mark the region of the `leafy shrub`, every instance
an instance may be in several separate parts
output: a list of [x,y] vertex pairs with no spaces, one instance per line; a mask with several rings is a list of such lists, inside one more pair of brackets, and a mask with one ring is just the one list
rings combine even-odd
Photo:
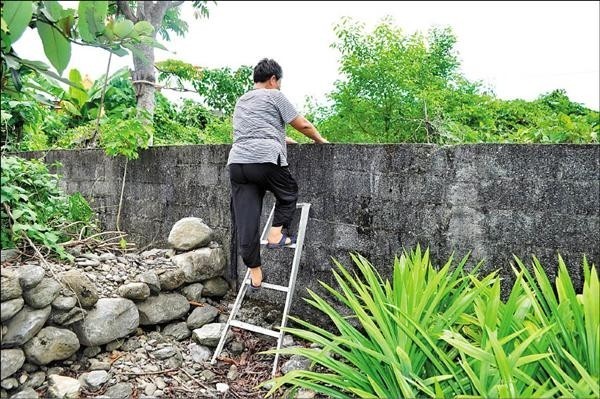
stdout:
[[157,92],[156,97],[156,106],[153,118],[154,132],[154,140],[157,145],[180,144],[199,144],[203,143],[203,139],[200,126],[206,125],[206,115],[207,111],[200,105],[187,100],[182,108],[186,111],[180,111],[163,95]]
[[233,140],[233,124],[232,117],[221,117],[213,116],[209,121],[203,132],[204,142],[206,144],[231,144]]
[[133,108],[123,112],[123,116],[119,118],[112,117],[104,120],[101,126],[101,130],[100,143],[104,149],[107,155],[113,156],[122,155],[130,159],[137,159],[139,155],[138,150],[147,148],[150,135],[153,127],[143,123],[144,118],[137,117],[137,111]]
[[[64,195],[58,187],[59,175],[49,173],[46,165],[38,160],[27,160],[17,157],[2,157],[1,192],[2,212],[1,238],[2,248],[10,248],[27,246],[27,236],[33,243],[47,248],[61,257],[68,259],[72,258],[60,244],[69,239],[69,233],[90,232],[95,228],[94,214],[86,200],[78,193],[68,196]],[[51,166],[60,166],[59,163]]]
[[599,283],[596,268],[583,261],[584,281],[582,294],[576,295],[565,265],[560,256],[558,278],[553,286],[535,257],[532,275],[517,257],[516,281],[506,302],[501,301],[499,278],[493,273],[481,279],[464,272],[465,257],[456,267],[451,259],[439,270],[431,265],[428,251],[423,252],[418,248],[395,259],[392,280],[384,280],[366,259],[358,255],[351,256],[359,273],[352,273],[338,263],[334,276],[340,288],[336,290],[324,283],[320,283],[346,311],[344,315],[331,303],[310,290],[308,302],[331,321],[334,333],[294,317],[300,328],[283,329],[318,346],[309,348],[287,348],[267,353],[303,355],[313,362],[313,370],[296,370],[275,379],[269,396],[283,386],[291,385],[293,390],[308,388],[335,398],[480,396],[485,397],[598,397],[600,376],[598,353],[600,346]]

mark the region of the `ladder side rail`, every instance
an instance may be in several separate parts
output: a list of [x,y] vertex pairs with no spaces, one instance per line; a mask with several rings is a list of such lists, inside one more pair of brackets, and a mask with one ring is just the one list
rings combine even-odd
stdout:
[[[296,279],[302,252],[308,219],[310,206],[310,203],[304,203],[302,204],[298,204],[302,206],[302,210],[299,225],[297,243],[295,250],[288,288],[282,319],[281,327],[277,345],[277,350],[280,350],[282,346],[284,333],[283,328],[286,327],[288,315],[291,305],[296,283]],[[279,357],[279,353],[276,353],[272,373],[273,377],[275,375]]]
[[[228,330],[238,311],[240,310],[242,302],[247,290],[247,284],[242,284],[239,291],[228,319],[219,342],[211,360],[211,364],[215,364],[217,359],[223,348],[227,337]],[[243,281],[249,279],[250,274],[250,270],[248,269],[245,276]]]
[[274,217],[275,205],[274,205],[271,210],[268,218],[263,229],[260,240],[260,244],[266,244],[268,243],[267,239],[269,230],[272,224],[273,219]]

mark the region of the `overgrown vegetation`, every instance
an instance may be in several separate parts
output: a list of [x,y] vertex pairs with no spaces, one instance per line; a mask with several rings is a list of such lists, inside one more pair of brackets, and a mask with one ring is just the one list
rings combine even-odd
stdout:
[[298,347],[282,349],[278,353],[303,355],[313,362],[313,370],[296,370],[275,379],[270,395],[282,387],[307,388],[335,398],[460,397],[510,398],[559,397],[598,397],[600,374],[599,354],[600,348],[600,287],[596,267],[583,260],[583,292],[576,293],[564,261],[559,257],[557,277],[553,285],[537,258],[529,269],[516,257],[516,280],[506,302],[500,298],[500,278],[494,273],[479,279],[474,271],[467,273],[464,268],[467,257],[456,264],[452,258],[440,268],[432,266],[427,249],[424,253],[418,248],[395,259],[391,280],[382,278],[368,260],[358,255],[352,257],[358,271],[353,273],[338,262],[333,273],[339,289],[320,283],[339,306],[310,290],[307,302],[319,311],[334,329],[329,331],[294,317],[300,328],[285,328],[289,332],[317,346],[309,348]]
[[[64,248],[62,244],[73,239],[78,240],[89,236],[97,231],[97,225],[94,214],[88,203],[80,193],[69,195],[63,194],[59,187],[59,175],[49,173],[47,166],[39,160],[26,160],[15,156],[2,158],[1,187],[1,244],[3,249],[12,248],[26,248],[37,244],[44,252],[56,254],[65,259],[73,258]],[[59,167],[58,163],[51,167]]]

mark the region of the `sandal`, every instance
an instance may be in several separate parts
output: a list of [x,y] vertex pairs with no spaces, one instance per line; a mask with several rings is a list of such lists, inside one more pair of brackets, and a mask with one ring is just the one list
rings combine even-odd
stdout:
[[[277,243],[267,243],[267,248],[272,249],[274,249],[286,247],[291,245],[296,244],[296,237],[293,236],[289,236],[284,233],[283,232],[281,240]],[[287,243],[286,242],[289,237],[291,242]]]
[[261,290],[262,286],[262,282],[264,282],[266,278],[266,274],[263,270],[262,273],[262,280],[260,285],[256,286],[252,284],[252,280],[250,277],[249,285],[248,283],[250,291],[253,292],[257,292]]

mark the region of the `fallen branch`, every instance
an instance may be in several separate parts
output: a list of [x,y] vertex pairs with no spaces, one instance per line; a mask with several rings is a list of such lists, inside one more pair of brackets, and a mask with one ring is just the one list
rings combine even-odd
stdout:
[[190,378],[195,382],[202,387],[206,389],[210,388],[209,387],[193,376],[189,373],[183,368],[180,370],[182,371]]
[[121,353],[119,354],[113,358],[110,362],[111,366],[113,364],[119,359],[124,356],[125,356],[125,353]]
[[166,370],[150,372],[132,373],[120,373],[123,375],[132,375],[137,376],[148,375],[152,375],[165,374],[177,371],[179,369],[175,368],[171,368]]

